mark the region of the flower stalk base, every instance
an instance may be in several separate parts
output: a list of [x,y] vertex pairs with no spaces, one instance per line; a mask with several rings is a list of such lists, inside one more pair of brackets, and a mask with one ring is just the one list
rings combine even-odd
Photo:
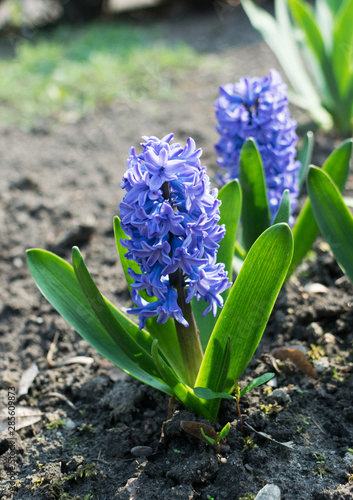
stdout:
[[178,296],[178,304],[182,311],[183,317],[185,318],[189,325],[188,327],[177,321],[175,321],[176,330],[184,364],[186,378],[185,382],[191,387],[193,387],[196,380],[203,357],[203,354],[197,327],[190,303],[186,303],[186,293],[182,283],[182,274],[180,269],[170,276],[170,283],[176,288]]

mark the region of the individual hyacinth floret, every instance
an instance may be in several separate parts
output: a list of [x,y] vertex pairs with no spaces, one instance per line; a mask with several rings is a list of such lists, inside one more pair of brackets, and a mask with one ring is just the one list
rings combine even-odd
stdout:
[[244,77],[238,83],[225,85],[220,88],[220,96],[215,103],[216,117],[219,124],[217,128],[220,138],[215,147],[216,151],[219,155],[218,164],[228,171],[221,177],[223,182],[239,177],[239,159],[241,149],[245,141],[251,137],[255,139],[263,162],[267,187],[268,200],[272,221],[277,213],[284,189],[289,189],[292,213],[296,205],[299,192],[299,184],[298,175],[301,163],[295,160],[297,139],[296,130],[296,122],[291,117],[288,107],[288,99],[286,93],[286,87],[277,71],[271,69],[269,77],[257,78]]
[[[153,137],[143,137],[142,153],[137,155],[134,148],[131,148],[126,171],[123,177],[122,187],[127,191],[120,206],[121,222],[122,228],[130,239],[121,240],[122,245],[128,250],[126,257],[139,265],[141,274],[129,269],[129,274],[135,280],[132,286],[132,297],[137,307],[127,311],[132,314],[139,314],[141,329],[149,317],[158,316],[157,322],[164,323],[170,317],[185,325],[189,326],[178,303],[178,290],[182,289],[187,304],[194,297],[210,303],[203,315],[211,311],[216,314],[217,306],[222,307],[223,300],[220,294],[230,286],[223,263],[216,263],[216,256],[219,244],[225,233],[224,225],[218,225],[220,202],[217,198],[217,189],[210,190],[210,183],[205,168],[200,165],[201,149],[196,149],[194,140],[189,138],[185,147],[171,143],[174,134],[170,134],[160,139]],[[150,302],[143,299],[138,293],[144,289],[150,297],[158,299]]]

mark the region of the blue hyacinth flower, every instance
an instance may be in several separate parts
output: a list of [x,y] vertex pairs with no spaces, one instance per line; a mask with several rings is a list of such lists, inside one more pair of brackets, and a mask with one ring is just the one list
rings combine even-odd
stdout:
[[[126,257],[139,265],[141,273],[137,273],[130,269],[129,274],[134,280],[132,297],[137,307],[129,310],[130,314],[139,314],[140,328],[144,327],[146,320],[150,317],[158,316],[157,321],[163,323],[172,318],[187,327],[188,324],[178,303],[178,288],[182,287],[183,299],[188,304],[194,297],[210,303],[203,315],[211,311],[216,315],[217,307],[222,307],[223,300],[220,294],[230,286],[227,274],[222,263],[215,263],[219,244],[225,233],[225,225],[219,225],[219,207],[221,202],[217,198],[217,189],[210,189],[209,177],[200,162],[201,149],[196,149],[195,142],[190,137],[183,149],[179,144],[172,144],[173,133],[160,139],[153,137],[143,137],[142,151],[139,155],[132,147],[122,185],[126,192],[123,201],[120,205],[121,225],[129,239],[121,240],[122,245],[127,249]],[[150,302],[143,299],[138,293],[143,290],[152,298]]]

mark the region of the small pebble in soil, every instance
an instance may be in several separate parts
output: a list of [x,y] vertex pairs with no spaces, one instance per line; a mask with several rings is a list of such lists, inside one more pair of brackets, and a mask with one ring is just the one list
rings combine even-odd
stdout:
[[325,344],[335,344],[336,342],[336,337],[330,333],[325,333],[323,339]]
[[310,283],[306,285],[305,284],[304,288],[307,293],[312,294],[325,294],[329,291],[327,287],[320,283]]
[[139,457],[146,457],[152,454],[153,453],[153,449],[151,447],[147,446],[135,446],[130,450],[133,455]]
[[308,334],[313,336],[316,339],[320,339],[324,333],[324,331],[322,327],[317,323],[316,322],[312,322],[307,328],[307,332]]
[[276,485],[272,484],[268,484],[262,488],[258,493],[255,498],[255,500],[279,500],[281,499],[281,495],[280,488]]
[[69,430],[71,430],[75,428],[76,426],[75,422],[69,419],[65,421],[65,428]]
[[23,267],[24,262],[23,261],[20,257],[15,257],[13,261],[13,263],[14,267],[18,269],[22,267]]
[[269,399],[271,400],[275,400],[280,404],[284,404],[290,401],[290,397],[285,389],[276,389],[269,395]]
[[322,357],[322,358],[315,360],[313,364],[315,369],[318,373],[322,373],[327,369],[329,368],[330,364],[329,358],[325,357]]

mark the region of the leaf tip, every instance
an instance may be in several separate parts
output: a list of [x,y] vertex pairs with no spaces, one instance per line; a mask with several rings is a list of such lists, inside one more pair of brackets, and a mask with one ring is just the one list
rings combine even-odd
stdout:
[[80,251],[78,247],[77,246],[73,246],[75,247],[72,247],[72,260],[74,267],[77,267],[81,260],[82,260],[82,256]]

